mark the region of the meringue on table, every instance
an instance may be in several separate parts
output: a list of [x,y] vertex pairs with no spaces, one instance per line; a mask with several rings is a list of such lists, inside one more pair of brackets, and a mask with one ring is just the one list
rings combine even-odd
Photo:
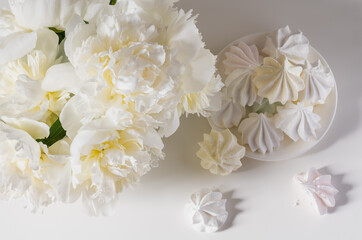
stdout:
[[322,175],[316,168],[312,168],[305,173],[299,174],[295,176],[295,181],[300,184],[302,188],[306,191],[315,204],[316,207],[320,215],[323,215],[327,213],[329,208],[335,207],[335,195],[339,192],[331,183],[331,175]]
[[242,166],[241,160],[245,154],[245,147],[238,144],[237,139],[230,131],[231,130],[227,129],[221,132],[213,130],[212,129],[210,135],[204,134],[204,141],[199,143],[200,149],[197,153],[197,155],[201,160],[201,165],[204,169],[208,169],[212,174],[228,175]]
[[228,212],[226,210],[226,199],[223,199],[222,193],[218,191],[211,190],[211,189],[204,188],[196,192],[191,195],[190,202],[186,206],[185,210],[187,215],[193,226],[196,231],[210,233],[218,231],[223,225],[226,221],[228,216]]

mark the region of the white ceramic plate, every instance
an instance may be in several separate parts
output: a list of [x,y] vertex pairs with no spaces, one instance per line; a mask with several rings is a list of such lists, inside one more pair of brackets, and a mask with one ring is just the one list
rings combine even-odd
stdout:
[[[253,159],[268,161],[280,161],[294,158],[304,153],[319,143],[329,129],[333,121],[337,107],[337,88],[335,83],[335,86],[323,105],[316,105],[313,111],[321,117],[321,128],[316,131],[317,137],[309,142],[305,142],[301,140],[295,142],[285,135],[284,139],[281,143],[281,146],[270,153],[263,154],[259,152],[252,152],[248,146],[246,148],[246,156]],[[249,45],[256,45],[260,52],[264,45],[267,33],[258,33],[243,37],[231,43],[222,50],[218,55],[217,67],[220,75],[223,79],[225,78],[224,69],[222,62],[225,58],[224,53],[233,45],[237,45],[241,41],[242,41]],[[319,59],[322,64],[329,67],[328,64],[322,56],[311,46],[308,58],[309,62],[314,62]]]

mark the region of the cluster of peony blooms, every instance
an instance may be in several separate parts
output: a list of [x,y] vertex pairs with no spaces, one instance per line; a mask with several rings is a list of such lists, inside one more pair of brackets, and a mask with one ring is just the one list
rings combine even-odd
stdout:
[[225,175],[241,167],[240,158],[244,155],[245,149],[242,149],[242,145],[247,146],[246,151],[256,152],[267,154],[280,147],[285,135],[295,142],[301,140],[307,142],[317,138],[317,130],[321,128],[320,117],[315,111],[315,107],[324,103],[331,92],[335,83],[333,75],[327,64],[323,60],[315,56],[310,57],[310,51],[317,55],[314,49],[310,48],[309,42],[302,32],[294,33],[286,26],[266,35],[264,45],[259,48],[255,45],[249,45],[240,40],[235,43],[219,56],[222,63],[220,70],[225,86],[222,90],[222,105],[221,109],[213,113],[209,120],[213,129],[210,135],[205,135],[198,155],[202,160],[201,165],[213,173]]
[[215,57],[206,49],[191,12],[185,12],[174,7],[174,0],[50,0],[46,2],[39,0],[11,0],[1,1],[0,20],[0,198],[7,199],[26,197],[30,209],[35,210],[55,202],[71,202],[81,198],[93,215],[108,214],[122,189],[136,182],[153,167],[157,166],[159,160],[164,158],[162,138],[171,135],[178,129],[181,114],[197,114],[207,117],[221,105],[220,91],[223,86],[220,77],[215,75]]

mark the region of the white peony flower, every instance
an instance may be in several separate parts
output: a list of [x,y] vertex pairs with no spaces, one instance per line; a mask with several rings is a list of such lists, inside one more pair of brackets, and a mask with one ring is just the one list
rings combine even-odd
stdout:
[[83,195],[83,200],[88,207],[91,213],[95,215],[105,214],[109,214],[112,208],[112,205],[117,198],[118,193],[122,191],[124,187],[135,183],[154,166],[157,166],[157,161],[163,157],[162,149],[163,145],[161,137],[152,129],[123,128],[114,126],[111,122],[106,122],[107,119],[102,119],[100,124],[96,122],[92,122],[82,127],[73,141],[71,146],[71,150],[73,165],[73,183]]
[[[34,138],[43,138],[48,136],[49,128],[46,124],[28,119],[13,119],[8,118],[4,119],[8,124],[0,120],[0,199],[7,199],[18,198],[24,196],[28,201],[28,207],[33,211],[57,201],[68,201],[70,188],[70,176],[69,147],[67,141],[63,140],[58,142],[48,149],[44,144],[35,142]],[[26,131],[32,132],[30,136]]]
[[54,28],[60,30],[64,30],[67,23],[72,18],[74,14],[78,14],[86,19],[91,18],[99,7],[109,3],[109,0],[25,0],[9,0],[8,4],[2,3],[0,7],[0,65],[22,57],[31,51],[35,47],[37,40],[37,36],[34,31],[47,28]]
[[212,112],[220,110],[222,103],[221,93],[220,91],[224,86],[219,76],[213,78],[207,86],[200,92],[194,93],[183,94],[181,101],[179,104],[179,113],[185,112],[187,114],[191,113],[192,114],[200,114],[205,117],[210,117]]
[[[65,51],[71,63],[74,67],[77,77],[68,83],[68,87],[73,87],[72,82],[80,82],[80,91],[91,93],[92,102],[104,108],[114,107],[124,109],[132,113],[135,118],[144,119],[155,128],[160,128],[160,133],[167,136],[171,135],[179,126],[179,116],[182,112],[207,114],[206,110],[211,109],[217,103],[220,96],[216,94],[222,86],[221,80],[214,76],[215,69],[214,64],[215,58],[204,46],[191,14],[178,11],[172,7],[173,1],[155,1],[154,5],[150,5],[147,1],[124,0],[119,2],[114,6],[104,6],[95,17],[86,24],[79,18],[73,18],[67,28],[67,39],[65,43]],[[61,66],[55,66],[50,69],[54,76],[66,70]],[[47,86],[56,86],[56,77],[51,77],[43,84]],[[64,118],[72,118],[66,110],[77,108],[73,106],[65,109],[63,114]]]
[[[173,7],[174,0],[119,0],[115,6],[109,6],[109,0],[9,0],[9,6],[0,10],[0,196],[5,199],[26,196],[33,210],[57,201],[67,202],[81,196],[94,215],[107,214],[122,188],[136,182],[163,158],[161,137],[171,135],[177,130],[181,113],[195,113],[209,116],[209,112],[217,109],[221,106],[220,90],[223,86],[220,77],[215,76],[215,57],[206,49],[191,13],[180,11]],[[66,39],[59,44],[58,31],[66,30]],[[57,140],[53,146],[46,139]],[[59,141],[65,134],[62,127],[66,130],[67,136]]]
[[92,15],[92,10],[99,4],[108,4],[110,0],[45,0],[8,0],[11,12],[14,16],[16,20],[17,24],[21,26],[26,29],[35,30],[43,28],[52,27],[59,29],[64,29],[69,20],[76,14],[86,18]]
[[59,54],[58,38],[55,33],[46,29],[35,31],[37,40],[36,44],[32,50],[20,58],[10,61],[0,66],[0,115],[14,117],[28,117],[37,120],[41,120],[48,123],[54,121],[54,114],[59,115],[63,107],[69,98],[69,94],[63,91],[53,92],[48,92],[42,88],[42,80],[46,77],[47,71],[52,65],[60,63],[62,58]]
[[19,32],[24,32],[27,30],[26,29],[19,25],[16,21],[15,17],[12,13],[9,7],[8,2],[7,0],[1,0],[0,3],[0,38],[5,37],[11,34]]

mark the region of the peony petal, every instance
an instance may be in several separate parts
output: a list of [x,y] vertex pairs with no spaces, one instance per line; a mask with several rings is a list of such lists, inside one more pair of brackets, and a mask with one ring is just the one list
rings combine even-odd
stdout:
[[41,29],[36,32],[37,34],[37,41],[35,49],[41,51],[46,54],[47,58],[48,64],[53,64],[57,57],[58,51],[58,45],[59,39],[55,32],[48,29]]
[[91,34],[95,33],[96,30],[94,25],[90,24],[86,24],[83,22],[79,22],[79,17],[74,17],[69,25],[69,30],[67,25],[66,34],[67,39],[65,42],[64,49],[66,54],[70,61],[70,62],[74,62],[74,57],[73,57],[77,48],[81,46],[84,40],[88,38]]
[[159,130],[159,134],[166,137],[170,137],[171,135],[175,133],[178,128],[180,124],[179,114],[177,110],[177,108],[172,114],[171,119],[169,119],[164,127]]
[[22,26],[29,29],[35,30],[43,28],[52,27],[59,29],[65,29],[66,25],[75,13],[76,14],[82,16],[86,15],[88,6],[95,3],[102,3],[106,4],[108,0],[45,0],[41,1],[37,0],[14,0],[10,2],[10,7],[18,22]]
[[84,17],[84,20],[89,21],[92,19],[94,19],[99,12],[100,12],[102,8],[109,5],[109,0],[101,0],[100,3],[94,2],[96,3],[91,3],[88,7],[86,13]]
[[49,136],[49,127],[47,124],[37,121],[31,119],[23,118],[15,118],[1,117],[1,118],[4,122],[10,126],[11,126],[20,130],[23,130],[33,137],[35,139],[41,139],[45,138]]
[[37,40],[37,35],[35,32],[27,33],[22,33],[18,32],[20,33],[15,33],[8,36],[4,38],[0,39],[0,65],[4,64],[10,61],[20,58],[24,56],[28,53],[35,48]]
[[19,75],[16,84],[15,88],[17,92],[17,94],[20,94],[28,100],[29,102],[38,103],[42,100],[46,93],[41,89],[41,82],[36,80],[31,79],[31,78],[26,75]]
[[11,141],[15,141],[16,143],[17,153],[18,151],[17,157],[22,158],[28,159],[29,161],[29,167],[33,169],[33,170],[37,170],[39,167],[39,162],[41,154],[40,148],[38,143],[26,132],[22,130],[17,129],[5,124],[4,122],[0,121],[0,132],[2,132],[6,134],[6,138]]
[[63,139],[58,141],[48,148],[49,154],[56,155],[70,155],[70,139],[66,137]]
[[42,83],[42,88],[47,91],[50,92],[54,92],[58,91],[65,90],[72,92],[76,91],[80,88],[81,82],[81,81],[77,76],[74,68],[69,62],[67,63],[63,63],[55,65],[48,69],[48,70],[44,79]]
[[85,24],[84,23],[82,19],[79,15],[74,15],[67,24],[65,31],[66,35],[67,38],[71,31],[72,32],[77,26],[77,25],[81,24]]
[[150,147],[158,149],[163,149],[164,145],[160,136],[156,131],[152,129],[152,130],[147,131],[146,136],[145,134],[144,144],[149,146]]
[[195,24],[195,17],[191,17],[192,13],[191,11],[185,13],[182,9],[179,13],[172,16],[174,18],[168,29],[169,38],[169,43],[172,48],[178,49],[178,53],[177,57],[180,62],[186,63],[192,60],[197,57],[198,52],[204,45],[200,38],[199,32]]
[[187,93],[195,93],[200,91],[204,89],[211,80],[215,72],[215,57],[210,51],[205,49],[201,49],[198,56],[190,63],[190,67],[185,70],[185,74],[183,84],[183,90]]
[[83,106],[83,104],[87,105],[88,104],[82,100],[84,99],[80,99],[76,96],[71,99],[68,102],[64,107],[61,113],[59,118],[63,128],[65,129],[69,138],[72,139],[75,137],[79,129],[82,125],[81,123],[82,117],[82,115],[79,110],[78,106]]

